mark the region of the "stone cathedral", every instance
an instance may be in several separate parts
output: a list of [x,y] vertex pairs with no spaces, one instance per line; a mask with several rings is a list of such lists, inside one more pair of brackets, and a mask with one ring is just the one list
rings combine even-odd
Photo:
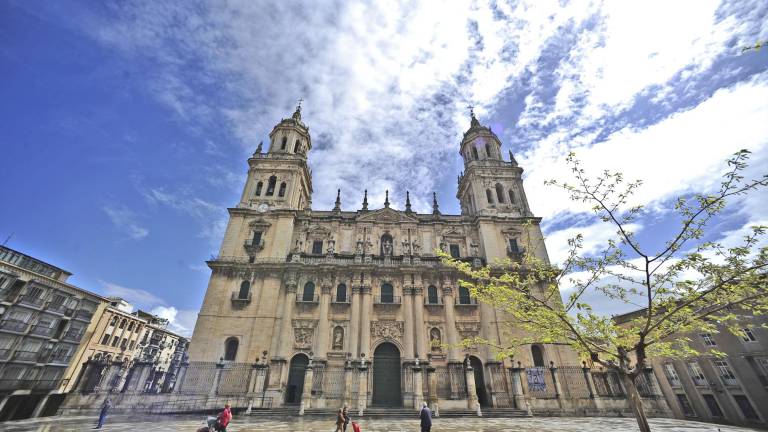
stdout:
[[[458,150],[466,168],[458,179],[459,215],[441,214],[435,198],[432,213],[415,213],[407,197],[403,211],[391,208],[388,196],[384,203],[369,203],[366,195],[357,211],[342,211],[339,195],[330,210],[312,210],[312,176],[307,160],[313,144],[299,106],[290,118],[281,120],[271,131],[269,149],[263,153],[261,144],[248,161],[248,175],[239,204],[228,209],[230,217],[219,255],[207,263],[213,270],[189,349],[190,361],[268,368],[270,372],[247,393],[271,397],[272,407],[303,403],[310,407],[367,406],[410,407],[422,400],[439,401],[441,409],[467,408],[472,399],[481,406],[512,406],[513,384],[505,370],[513,366],[509,359],[497,359],[490,347],[458,348],[459,341],[476,335],[501,343],[511,330],[501,312],[470,297],[468,290],[458,286],[458,273],[442,265],[434,253],[437,248],[479,266],[503,258],[519,259],[526,252],[548,261],[539,222],[529,208],[522,180],[522,171],[510,151],[507,161],[502,156],[500,139],[472,114],[470,128],[464,133]],[[577,356],[566,347],[536,343],[514,358],[524,365],[579,364]],[[523,238],[533,239],[531,250],[523,251]],[[429,381],[420,371],[432,370]]]

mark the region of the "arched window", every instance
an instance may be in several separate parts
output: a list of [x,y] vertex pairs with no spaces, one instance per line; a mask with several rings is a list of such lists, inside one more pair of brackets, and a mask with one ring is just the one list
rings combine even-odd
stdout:
[[258,196],[260,195],[263,187],[263,182],[259,181],[257,184],[256,188],[255,195]]
[[300,146],[300,141],[297,139],[295,142],[293,151],[294,153],[298,153]]
[[120,322],[119,328],[121,329],[125,328],[126,322],[125,318],[124,320],[123,318]]
[[470,293],[468,289],[466,287],[460,286],[458,289],[459,296],[458,301],[459,299],[459,304],[470,304],[471,302]]
[[239,340],[235,337],[231,337],[225,340],[225,346],[224,361],[235,361],[239,345]]
[[388,283],[384,283],[381,287],[381,303],[394,303],[394,290],[392,285]]
[[245,280],[241,282],[240,287],[238,294],[238,298],[241,299],[246,299],[249,297],[250,291],[250,282],[246,280]]
[[287,142],[287,137],[283,137],[282,139],[281,146],[281,150],[286,150]]
[[487,189],[486,192],[487,200],[489,204],[494,204],[493,197],[492,193],[490,189]]
[[542,348],[538,345],[531,345],[531,352],[534,364],[534,366],[539,367],[544,367],[545,365],[543,352]]
[[428,303],[431,304],[438,304],[439,301],[438,292],[437,288],[433,285],[429,285],[427,292],[428,298]]
[[135,322],[130,322],[128,328],[128,332],[133,331]]
[[279,191],[278,194],[279,197],[283,197],[285,196],[286,186],[286,182],[282,182],[280,185]]
[[314,300],[314,296],[315,286],[313,282],[310,281],[305,284],[302,296],[302,301],[309,302],[313,301]]
[[341,303],[345,303],[347,300],[347,288],[345,284],[342,283],[337,286],[336,295],[336,302]]
[[380,254],[383,256],[391,256],[393,253],[393,240],[392,236],[388,234],[381,235],[380,244]]
[[491,150],[491,148],[489,144],[487,142],[485,146],[487,157],[490,158],[492,157]]
[[515,196],[514,191],[510,189],[508,192],[509,198],[509,202],[513,204],[515,203]]
[[271,176],[269,179],[266,194],[268,196],[273,196],[276,184],[276,176]]
[[118,324],[119,318],[116,316],[114,316],[110,324],[112,326],[116,326]]
[[500,203],[504,203],[504,194],[503,189],[501,184],[497,183],[495,187],[498,201]]
[[476,147],[472,147],[472,154],[475,160],[479,159],[478,152]]

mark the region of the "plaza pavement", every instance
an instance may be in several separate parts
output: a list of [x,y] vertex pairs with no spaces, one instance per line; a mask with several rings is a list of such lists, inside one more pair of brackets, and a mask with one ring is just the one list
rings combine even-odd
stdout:
[[[526,418],[492,419],[472,417],[466,418],[435,419],[432,431],[437,432],[629,432],[638,430],[634,418]],[[195,431],[203,425],[204,416],[134,416],[116,415],[108,417],[106,425],[102,430],[112,432],[180,432]],[[328,432],[334,430],[333,417],[325,420],[315,418],[307,419],[296,418],[285,421],[273,420],[260,420],[255,417],[237,416],[228,429],[229,432],[286,431]],[[0,430],[10,432],[56,432],[93,430],[96,420],[96,416],[80,416],[76,417],[56,417],[15,421],[0,424]],[[668,419],[650,419],[653,431],[673,432],[716,431],[725,432],[738,432],[759,431],[753,429]],[[403,419],[383,419],[361,420],[360,424],[363,432],[410,432],[419,430],[418,420],[415,415],[413,420]]]

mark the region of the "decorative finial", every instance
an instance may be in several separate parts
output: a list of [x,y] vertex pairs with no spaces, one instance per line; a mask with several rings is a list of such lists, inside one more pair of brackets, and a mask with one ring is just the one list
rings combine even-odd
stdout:
[[384,204],[385,208],[389,208],[390,202],[389,204],[388,194],[388,190],[386,190],[385,193],[385,200]]
[[367,192],[367,188],[364,192],[364,197],[362,205],[362,210],[364,211],[368,211],[368,207]]
[[293,119],[300,121],[301,119],[301,104],[303,101],[303,99],[301,97],[298,101],[296,109],[292,116]]
[[470,109],[471,123],[470,128],[481,127],[481,125],[477,119],[474,112],[474,106],[470,105],[468,105],[469,111]]
[[301,108],[301,103],[303,102],[303,98],[299,98],[297,102],[297,110],[300,110]]
[[409,191],[406,191],[406,202],[405,209],[406,213],[408,213],[412,212],[409,194]]
[[513,155],[512,151],[511,150],[507,151],[509,152],[510,163],[514,166],[517,166],[518,164]]
[[470,111],[471,118],[473,118],[475,117],[474,110],[474,106],[472,105],[468,105],[467,107]]
[[263,141],[259,141],[261,142],[259,143],[254,154],[260,154],[262,153]]
[[340,198],[340,189],[337,189],[337,195],[334,208],[333,207],[333,211],[339,212],[341,211],[340,206],[341,203]]
[[438,204],[435,191],[434,193],[433,191],[433,214],[435,215],[439,215],[440,213]]

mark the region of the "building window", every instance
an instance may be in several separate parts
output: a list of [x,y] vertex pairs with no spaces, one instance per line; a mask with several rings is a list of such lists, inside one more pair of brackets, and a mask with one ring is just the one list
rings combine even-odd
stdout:
[[452,258],[460,258],[460,249],[458,244],[450,244],[449,246],[450,254]]
[[294,149],[293,151],[294,153],[298,153],[299,151],[300,141],[298,140],[296,140],[294,145]]
[[116,348],[119,342],[119,338],[118,336],[114,336],[111,346]]
[[516,239],[509,239],[509,251],[512,253],[518,253],[520,252],[518,244]]
[[286,150],[287,142],[287,137],[283,137],[281,143],[281,150]]
[[259,246],[260,242],[261,242],[262,232],[260,231],[254,231],[252,239],[252,245],[255,246]]
[[744,417],[745,418],[751,420],[759,420],[759,417],[753,407],[749,400],[746,396],[742,395],[733,395],[734,399],[739,407]]
[[508,192],[509,200],[510,203],[513,204],[515,203],[515,195],[513,191],[513,190],[510,189]]
[[489,144],[487,142],[485,146],[486,153],[488,158],[490,158],[492,157],[491,148]]
[[123,350],[127,349],[128,345],[128,340],[124,338],[123,340],[122,338],[121,344],[120,346],[122,350]]
[[727,361],[723,360],[714,361],[714,364],[719,373],[719,374],[725,385],[738,385],[737,380]]
[[319,255],[323,254],[322,253],[323,245],[323,241],[321,240],[314,240],[312,246],[312,254]]
[[263,182],[259,181],[256,186],[256,188],[255,195],[257,196],[261,195],[262,190],[263,186]]
[[133,341],[131,341],[129,345],[129,350],[133,350],[135,346],[135,342]]
[[689,362],[688,365],[689,373],[695,385],[700,386],[707,385],[707,381],[703,371],[700,366],[697,362]]
[[475,160],[478,160],[479,158],[478,153],[476,147],[473,146],[472,149],[472,155]]
[[696,414],[687,397],[685,394],[676,394],[679,404],[683,413],[687,417],[696,417]]
[[710,394],[701,394],[710,412],[712,417],[718,418],[722,418],[723,414],[721,409],[714,395]]
[[126,320],[124,319],[123,318],[120,322],[119,327],[120,329],[124,329],[126,324]]
[[110,334],[105,334],[102,339],[101,344],[104,345],[108,345],[110,340],[111,336]]
[[336,295],[336,302],[341,303],[343,303],[347,301],[347,288],[345,284],[342,283],[337,286]]
[[389,283],[384,283],[381,287],[381,292],[380,299],[381,303],[394,303],[394,291],[393,286]]
[[743,341],[748,342],[754,342],[757,340],[754,334],[750,328],[743,328],[741,331],[741,337]]
[[271,176],[268,181],[267,191],[266,192],[266,196],[273,196],[276,184],[276,176]]
[[715,346],[717,345],[712,336],[710,333],[705,333],[700,335],[703,340],[704,344],[707,346]]
[[302,301],[306,302],[310,302],[314,300],[314,295],[315,287],[314,283],[310,281],[305,284],[302,296]]
[[458,296],[459,304],[470,304],[471,302],[470,292],[469,292],[468,288],[461,286],[458,288],[459,298]]
[[133,331],[135,322],[130,322],[128,326],[128,330],[129,332]]
[[113,316],[113,317],[110,323],[111,326],[117,326],[119,320],[117,316]]
[[438,296],[438,292],[437,288],[433,285],[430,285],[427,290],[427,299],[429,304],[438,304],[439,300]]
[[678,375],[675,369],[673,364],[669,363],[664,363],[663,367],[665,375],[668,381],[672,387],[680,387],[681,383]]
[[282,182],[280,185],[279,191],[278,194],[279,197],[283,197],[285,196],[286,188],[287,185],[286,182]]
[[494,204],[492,193],[490,189],[486,189],[486,196],[488,204]]
[[499,203],[504,203],[504,192],[502,186],[502,185],[497,183],[495,187],[497,196],[497,199]]
[[238,349],[239,343],[238,339],[235,337],[229,337],[225,342],[225,346],[224,361],[235,361]]
[[250,291],[250,282],[246,280],[245,280],[241,282],[240,287],[238,294],[238,298],[241,299],[246,299],[249,297]]
[[535,367],[544,367],[545,365],[543,350],[539,345],[531,345],[531,353],[533,361]]

